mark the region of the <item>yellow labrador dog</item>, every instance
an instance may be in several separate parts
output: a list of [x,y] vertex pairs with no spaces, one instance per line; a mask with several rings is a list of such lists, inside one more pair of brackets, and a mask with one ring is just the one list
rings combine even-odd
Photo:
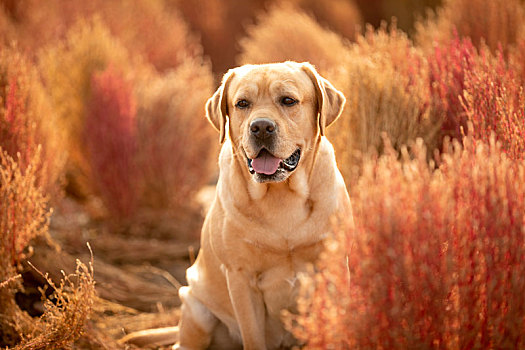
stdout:
[[182,301],[182,312],[175,349],[278,349],[292,347],[296,342],[283,326],[280,316],[283,310],[294,310],[298,287],[297,275],[315,261],[322,247],[323,240],[330,228],[330,219],[334,214],[344,212],[346,216],[351,215],[350,200],[342,177],[336,165],[333,147],[324,135],[326,127],[335,121],[341,113],[345,100],[343,94],[337,90],[308,63],[285,62],[275,64],[247,65],[230,70],[224,77],[221,85],[206,105],[207,117],[220,134],[222,148],[219,159],[220,174],[214,201],[206,217],[202,231],[201,249],[195,262],[187,271],[188,286],[180,289],[179,294]]

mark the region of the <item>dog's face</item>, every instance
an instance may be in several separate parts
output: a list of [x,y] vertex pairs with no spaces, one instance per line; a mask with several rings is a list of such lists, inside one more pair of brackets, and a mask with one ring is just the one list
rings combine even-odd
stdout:
[[276,182],[285,180],[299,165],[303,151],[309,149],[317,133],[316,123],[317,105],[315,89],[310,79],[305,73],[291,67],[275,66],[254,66],[237,69],[228,89],[228,99],[230,136],[234,145],[246,158],[246,165],[248,170],[257,182]]
[[340,114],[344,103],[344,96],[327,81],[319,76],[311,64],[303,63],[288,62],[284,63],[259,65],[247,65],[231,70],[226,74],[220,87],[207,104],[207,115],[211,122],[221,132],[221,143],[225,136],[225,126],[229,121],[229,134],[235,154],[244,157],[246,171],[258,182],[277,182],[284,181],[302,164],[313,148],[313,144],[324,132],[325,127],[332,123]]

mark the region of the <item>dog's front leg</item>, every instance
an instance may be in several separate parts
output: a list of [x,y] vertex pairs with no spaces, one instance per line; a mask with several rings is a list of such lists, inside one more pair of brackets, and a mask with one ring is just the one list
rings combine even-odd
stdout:
[[263,295],[253,287],[254,281],[249,280],[251,277],[241,268],[235,268],[231,269],[226,269],[226,276],[229,294],[237,322],[238,322],[241,333],[244,350],[266,350],[265,337],[265,311]]

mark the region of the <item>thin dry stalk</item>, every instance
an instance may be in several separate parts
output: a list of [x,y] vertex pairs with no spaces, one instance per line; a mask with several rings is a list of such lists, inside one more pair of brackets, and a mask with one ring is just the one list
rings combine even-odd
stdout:
[[93,265],[93,254],[88,266],[77,259],[75,273],[71,274],[62,273],[63,277],[57,285],[45,274],[35,269],[46,281],[53,290],[52,296],[53,300],[47,298],[44,303],[45,312],[34,324],[33,330],[28,334],[23,334],[21,343],[13,349],[19,350],[42,349],[57,349],[72,348],[72,344],[83,334],[85,326],[90,316],[96,296]]

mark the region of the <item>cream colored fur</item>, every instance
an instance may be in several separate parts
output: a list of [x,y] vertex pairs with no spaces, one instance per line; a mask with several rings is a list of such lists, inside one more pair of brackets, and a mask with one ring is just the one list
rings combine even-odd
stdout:
[[[220,174],[215,198],[205,219],[201,239],[201,249],[195,262],[187,271],[188,286],[181,288],[182,312],[179,328],[179,340],[174,349],[279,349],[293,346],[296,340],[283,327],[281,316],[283,310],[295,310],[298,287],[297,275],[306,271],[308,265],[315,262],[330,228],[330,217],[342,212],[351,217],[351,206],[343,179],[337,167],[333,147],[324,135],[325,128],[341,114],[345,98],[308,63],[286,62],[277,64],[243,66],[229,71],[225,76],[220,87],[207,103],[207,116],[219,132],[219,139],[223,144],[219,159]],[[260,117],[271,119],[277,124],[278,138],[273,155],[284,160],[297,149],[301,148],[301,159],[296,169],[280,182],[257,182],[248,169],[247,158],[256,158],[258,150],[250,139],[249,125],[252,120]],[[300,102],[291,107],[281,105],[282,96],[292,97]],[[234,105],[241,99],[250,100],[250,108],[240,109]],[[169,330],[162,336],[173,335],[175,330]]]

